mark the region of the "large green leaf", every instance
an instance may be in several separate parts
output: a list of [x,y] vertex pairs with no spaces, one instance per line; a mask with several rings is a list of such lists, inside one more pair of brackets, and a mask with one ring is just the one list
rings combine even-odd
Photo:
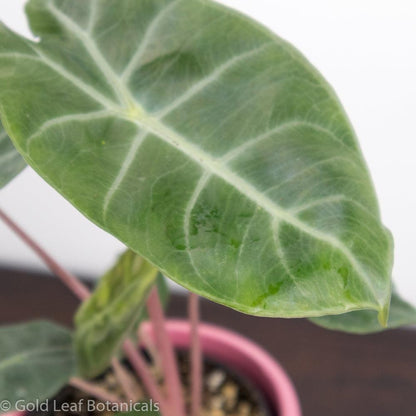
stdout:
[[76,367],[71,334],[67,329],[48,322],[40,321],[33,322],[0,328],[0,400],[6,400],[10,402],[13,409],[18,400],[31,401],[48,399],[60,390],[68,381],[70,377],[74,375]]
[[4,186],[19,173],[23,170],[26,165],[24,160],[16,150],[9,138],[0,121],[0,189]]
[[82,213],[161,269],[163,273],[190,290],[244,312],[259,315],[287,317],[333,314],[364,308],[378,310],[385,322],[390,296],[390,280],[392,261],[392,239],[381,223],[374,190],[352,128],[332,89],[298,51],[263,27],[241,15],[207,0],[109,0],[93,1],[31,0],[27,9],[32,30],[39,40],[35,44],[2,27],[0,33],[0,100],[2,115],[15,144],[33,168],[78,208]]
[[81,373],[90,377],[97,375],[107,367],[125,337],[134,326],[138,325],[138,319],[143,318],[143,308],[149,292],[155,283],[158,275],[158,270],[136,254],[129,250],[122,255],[115,266],[103,276],[91,297],[83,303],[76,315],[75,321],[76,325],[75,340],[79,368]]
[[[363,334],[381,331],[387,329],[379,323],[376,312],[369,310],[363,310],[359,311],[355,311],[340,315],[330,315],[317,318],[312,318],[311,321],[318,325],[329,329],[360,334]],[[416,325],[416,309],[412,305],[405,301],[394,291],[391,298],[390,313],[386,328],[396,328],[405,325]]]

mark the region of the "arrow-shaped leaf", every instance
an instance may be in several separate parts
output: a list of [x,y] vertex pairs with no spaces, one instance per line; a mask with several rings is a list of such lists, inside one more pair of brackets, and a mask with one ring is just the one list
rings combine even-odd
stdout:
[[352,128],[332,89],[299,52],[256,22],[208,0],[83,1],[31,0],[27,9],[32,30],[39,40],[32,43],[4,27],[0,27],[0,100],[2,116],[16,146],[31,166],[84,214],[158,267],[164,274],[194,292],[249,314],[290,317],[336,314],[364,308],[377,310],[384,321],[391,295],[392,239],[382,224],[372,183]]

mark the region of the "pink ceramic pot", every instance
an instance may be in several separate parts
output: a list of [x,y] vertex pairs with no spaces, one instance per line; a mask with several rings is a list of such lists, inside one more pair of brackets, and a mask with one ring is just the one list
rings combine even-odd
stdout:
[[[266,351],[247,339],[231,331],[209,324],[201,324],[199,328],[202,348],[205,355],[226,366],[244,376],[265,393],[278,416],[301,416],[301,410],[298,398],[293,385],[283,369]],[[189,323],[184,320],[169,320],[167,324],[168,331],[174,344],[178,348],[188,349],[190,341],[190,330]],[[22,412],[10,412],[4,416],[22,416]],[[152,327],[148,324],[144,324],[145,329],[152,335]]]
[[[301,416],[301,409],[297,395],[293,385],[285,371],[267,352],[249,340],[231,331],[209,324],[201,324],[199,328],[202,348],[205,355],[226,366],[244,376],[265,393],[278,416]],[[188,349],[190,341],[190,331],[189,322],[182,320],[168,320],[168,330],[174,345],[178,348]],[[151,332],[151,326],[147,325],[145,329]]]

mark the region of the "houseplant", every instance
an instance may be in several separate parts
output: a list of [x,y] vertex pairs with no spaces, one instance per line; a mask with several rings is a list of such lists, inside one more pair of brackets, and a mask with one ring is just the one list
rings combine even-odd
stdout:
[[[198,294],[249,314],[279,317],[308,317],[327,327],[358,332],[368,332],[415,321],[414,309],[391,293],[392,239],[381,222],[371,181],[351,127],[331,88],[294,48],[249,19],[207,0],[85,1],[58,1],[30,0],[27,11],[36,43],[23,38],[0,26],[0,113],[5,128],[17,151],[2,133],[1,175],[3,185],[25,165],[19,154],[49,183],[95,223],[121,240],[131,249],[105,277],[91,297],[68,273],[53,267],[84,301],[76,317],[75,349],[67,348],[66,367],[36,385],[28,399],[50,394],[70,378],[75,356],[79,373],[89,377],[101,373],[117,355],[120,344],[143,317],[142,306],[150,292],[147,302],[165,362],[172,414],[183,413],[171,349],[163,323],[156,285],[158,271]],[[3,329],[11,357],[25,331],[34,331],[33,326]],[[73,344],[70,335],[50,326],[44,330],[54,342]],[[134,363],[140,358],[128,340],[124,348]],[[197,323],[197,297],[191,296],[193,329]],[[198,339],[195,335],[194,366],[199,367]],[[195,375],[195,401],[198,409],[198,379]],[[158,396],[146,375],[148,389]],[[7,384],[15,391],[8,371]],[[34,385],[29,373],[24,381]]]

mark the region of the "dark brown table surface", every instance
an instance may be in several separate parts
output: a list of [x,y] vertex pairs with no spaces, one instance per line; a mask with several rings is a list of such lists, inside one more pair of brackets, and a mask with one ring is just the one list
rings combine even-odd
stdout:
[[[305,416],[416,416],[416,330],[396,330],[368,336],[359,336],[327,331],[317,327],[304,320],[288,320],[250,317],[204,300],[202,304],[202,314],[204,320],[235,330],[254,340],[273,354],[289,373],[298,391]],[[0,269],[0,325],[25,320],[43,318],[52,319],[62,324],[71,325],[73,313],[77,306],[77,301],[55,278],[38,274],[19,271]],[[174,295],[171,300],[168,312],[171,317],[184,317],[186,312],[186,300],[184,296]]]

